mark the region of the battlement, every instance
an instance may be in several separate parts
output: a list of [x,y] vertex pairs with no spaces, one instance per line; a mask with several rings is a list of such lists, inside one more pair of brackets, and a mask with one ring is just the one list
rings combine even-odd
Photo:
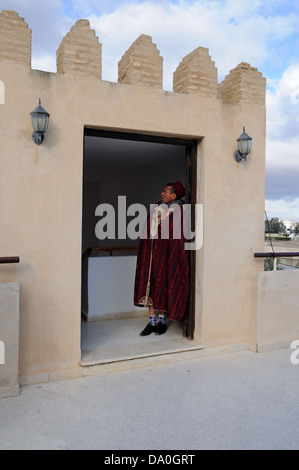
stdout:
[[150,36],[142,34],[129,48],[122,57],[118,64],[118,82],[122,83],[145,86],[155,88],[162,88],[163,74],[163,60],[155,44],[152,43],[152,39]]
[[266,79],[262,75],[255,67],[251,67],[249,63],[242,62],[235,68],[230,71],[229,75],[226,76],[224,80],[219,86],[220,94],[223,101],[235,103],[241,102],[245,102],[263,104],[265,103],[265,93]]
[[90,28],[90,24],[88,20],[78,20],[67,35],[63,39],[57,51],[56,57],[57,59],[57,73],[75,73],[79,75],[83,75],[90,76],[101,79],[102,73],[102,46],[99,42],[94,31]]
[[31,35],[32,31],[28,28],[28,24],[14,11],[8,10],[2,10],[0,17],[0,61],[5,60],[14,62],[31,67]]
[[217,78],[217,69],[215,66],[215,62],[212,61],[207,48],[199,47],[186,56],[185,56],[177,68],[173,75],[174,78],[173,83],[173,91],[180,93],[198,93],[210,96],[217,97],[217,89],[218,85]]
[[[199,95],[221,100],[225,102],[234,103],[246,102],[256,104],[264,104],[266,80],[257,69],[244,62],[238,65],[226,76],[222,83],[218,84],[217,77],[217,69],[209,54],[209,50],[203,47],[199,47],[184,57],[173,74],[173,92],[178,93]],[[102,45],[95,33],[91,28],[88,20],[81,19],[77,21],[71,29],[62,40],[56,54],[58,74],[68,73],[95,78],[101,80],[102,76]],[[163,76],[163,60],[157,47],[150,36],[141,34],[133,43],[121,58],[118,64],[118,83],[153,88],[162,90]],[[0,17],[0,61],[8,61],[31,67],[31,31],[26,23],[15,11],[7,10],[2,10]]]

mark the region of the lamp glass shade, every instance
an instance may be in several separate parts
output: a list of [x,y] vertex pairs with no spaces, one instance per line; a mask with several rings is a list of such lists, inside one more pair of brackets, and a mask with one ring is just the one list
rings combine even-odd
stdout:
[[31,114],[31,118],[32,124],[34,131],[45,132],[47,131],[49,119],[45,114],[39,113],[33,113],[35,114]]
[[245,128],[243,128],[243,132],[239,138],[237,139],[238,145],[238,149],[241,154],[247,154],[251,151],[252,145],[252,138],[245,132]]
[[46,112],[39,102],[39,104],[35,109],[35,110],[30,113],[31,117],[32,124],[34,131],[41,132],[46,132],[48,127],[49,121],[49,113]]

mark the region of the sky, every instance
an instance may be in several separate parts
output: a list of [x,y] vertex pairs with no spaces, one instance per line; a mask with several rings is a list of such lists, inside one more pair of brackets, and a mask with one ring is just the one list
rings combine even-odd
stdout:
[[0,0],[0,9],[15,10],[27,23],[32,32],[32,68],[56,73],[56,53],[61,41],[78,19],[88,19],[102,46],[102,80],[117,82],[118,62],[124,53],[141,33],[150,35],[163,58],[164,90],[172,91],[172,79],[174,71],[185,56],[199,46],[206,47],[218,70],[218,83],[222,81],[229,72],[241,62],[247,62],[258,69],[267,79],[266,101],[267,117],[266,158],[266,189],[265,206],[268,217],[277,217],[283,220],[299,221],[299,0],[124,0],[26,0]]

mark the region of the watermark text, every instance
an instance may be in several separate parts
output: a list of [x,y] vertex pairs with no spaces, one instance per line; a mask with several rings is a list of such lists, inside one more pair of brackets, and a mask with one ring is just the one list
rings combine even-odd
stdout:
[[299,340],[295,340],[290,344],[291,349],[295,349],[296,350],[292,352],[291,355],[290,359],[292,364],[294,365],[298,365],[299,363]]
[[105,203],[100,204],[96,207],[95,216],[100,217],[95,227],[95,235],[100,240],[123,240],[127,238],[131,240],[144,239],[181,239],[183,238],[185,242],[185,250],[199,250],[203,244],[203,204],[197,204],[193,206],[189,204],[180,205],[175,203],[170,205],[162,204],[151,204],[149,219],[147,209],[144,205],[137,203],[131,204],[128,208],[126,202],[126,196],[118,196],[118,200],[117,215],[114,208],[111,204]]
[[0,340],[0,365],[4,365],[5,363],[5,346],[4,342]]

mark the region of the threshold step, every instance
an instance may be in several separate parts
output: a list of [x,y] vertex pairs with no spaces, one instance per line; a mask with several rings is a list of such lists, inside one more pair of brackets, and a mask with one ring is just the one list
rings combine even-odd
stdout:
[[[116,350],[119,348],[112,348],[108,352],[107,348],[100,352],[99,350],[95,351],[82,351],[82,358],[79,364],[83,367],[88,367],[96,365],[105,364],[114,362],[131,361],[144,358],[151,357],[173,354],[177,354],[195,351],[202,349],[204,349],[204,346],[196,344],[197,345],[190,346],[190,345],[182,347],[174,347],[170,348],[165,345],[163,349],[143,351],[144,352],[137,352],[132,346],[129,348],[121,348],[121,350]],[[134,349],[134,351],[130,351],[127,349]]]

